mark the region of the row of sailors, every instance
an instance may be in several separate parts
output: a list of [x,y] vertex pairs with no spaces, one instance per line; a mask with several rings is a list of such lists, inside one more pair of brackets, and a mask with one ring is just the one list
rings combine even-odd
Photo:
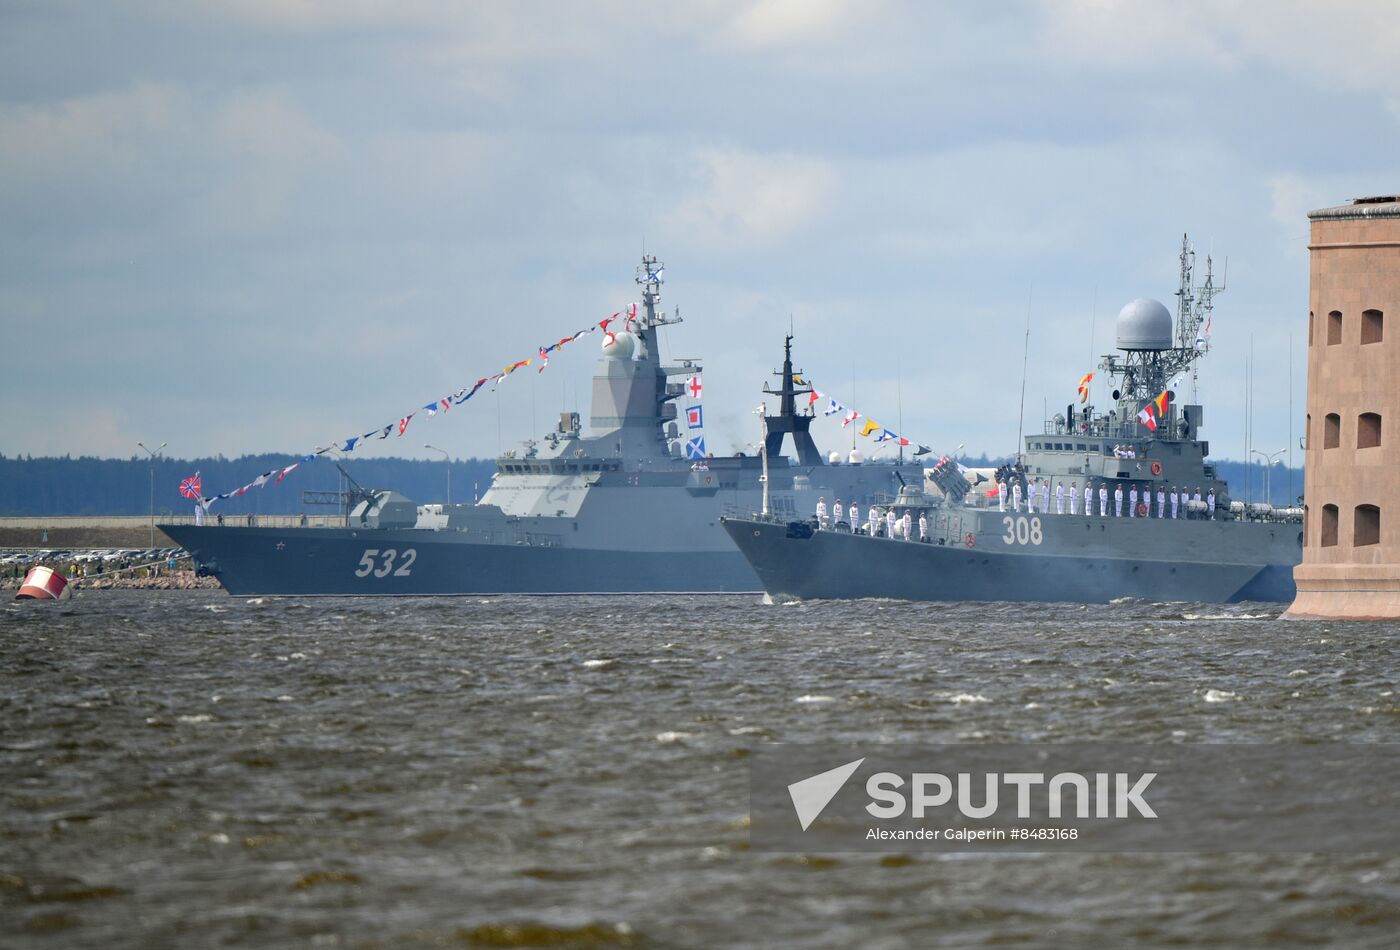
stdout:
[[[921,513],[916,522],[907,508],[900,517],[892,507],[882,510],[876,505],[869,508],[866,532],[871,537],[881,536],[913,540],[916,523],[919,541],[927,541],[929,524],[926,514]],[[852,531],[860,533],[860,504],[852,502],[848,510],[843,508],[841,500],[837,500],[829,513],[823,496],[816,505],[815,515],[820,529],[825,530],[848,519]]]
[[[1174,486],[1168,491],[1159,486],[1156,491],[1156,518],[1165,519],[1170,505],[1170,518],[1179,519],[1189,501],[1204,502],[1209,519],[1215,519],[1216,497],[1213,487],[1204,497],[1199,486],[1192,492]],[[912,539],[913,519],[908,509],[899,518],[892,507],[882,513],[876,505],[869,509],[868,534],[878,537],[883,520],[886,537]],[[1122,518],[1126,499],[1130,518],[1152,516],[1152,491],[1149,486],[1140,493],[1137,484],[1133,482],[1126,496],[1120,483],[1112,492],[1113,516]],[[816,505],[815,514],[819,527],[826,530],[848,518],[853,529],[859,530],[859,503],[852,503],[846,511],[838,498],[829,512],[823,495]],[[1024,496],[1025,510],[1030,514],[1049,514],[1051,492],[1049,483],[1034,479]],[[1064,515],[1067,502],[1069,515],[1078,515],[1080,494],[1076,481],[1071,481],[1068,491],[1062,482],[1055,487],[1055,514]],[[1006,512],[1009,497],[1012,511],[1022,512],[1023,494],[1020,482],[1013,482],[1009,490],[1006,482],[998,482],[999,511]],[[1110,495],[1107,482],[1100,482],[1097,487],[1098,513],[1100,517],[1108,517]],[[1093,516],[1094,484],[1087,482],[1082,493],[1084,515]],[[927,516],[921,513],[917,522],[920,541],[927,539]]]
[[[1213,487],[1203,499],[1200,486],[1191,494],[1190,489],[1158,486],[1156,490],[1156,518],[1168,518],[1166,511],[1169,504],[1171,519],[1179,518],[1189,502],[1204,502],[1209,518],[1215,519],[1216,497]],[[1035,478],[1024,495],[1025,509],[1028,513],[1049,513],[1051,491],[1048,478],[1044,483]],[[1140,496],[1138,485],[1133,482],[1126,496],[1129,517],[1151,517],[1153,494],[1151,486],[1143,488]],[[1086,482],[1082,495],[1084,515],[1093,515],[1093,499],[1097,493],[1099,517],[1107,517],[1110,495],[1107,482],[1099,482],[1096,493],[1092,482]],[[1076,481],[1071,481],[1068,491],[1062,482],[1055,487],[1055,514],[1065,515],[1067,501],[1069,515],[1077,514],[1080,494]],[[1007,482],[998,482],[998,505],[1000,511],[1008,511],[1008,497],[1012,511],[1022,511],[1023,491],[1018,480],[1008,488]],[[1122,484],[1117,484],[1112,493],[1114,517],[1123,517],[1125,496]]]

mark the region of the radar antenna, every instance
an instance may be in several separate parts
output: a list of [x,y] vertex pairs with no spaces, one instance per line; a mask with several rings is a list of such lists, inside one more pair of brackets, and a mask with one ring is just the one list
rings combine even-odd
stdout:
[[1193,385],[1193,402],[1196,377],[1195,363],[1209,349],[1205,343],[1202,328],[1208,321],[1213,307],[1214,296],[1224,291],[1224,283],[1218,286],[1214,283],[1211,257],[1206,258],[1206,275],[1203,283],[1195,284],[1196,255],[1188,236],[1184,234],[1180,256],[1180,283],[1176,294],[1178,301],[1175,325],[1175,345],[1168,349],[1129,352],[1123,357],[1105,356],[1099,366],[1107,375],[1120,381],[1121,401],[1125,403],[1151,398],[1179,373],[1190,371]]

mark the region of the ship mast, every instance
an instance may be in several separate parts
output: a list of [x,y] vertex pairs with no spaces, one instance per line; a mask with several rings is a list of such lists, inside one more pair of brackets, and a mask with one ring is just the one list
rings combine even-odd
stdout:
[[785,338],[785,356],[782,371],[773,373],[781,379],[780,389],[764,387],[765,394],[779,396],[779,415],[766,419],[763,451],[766,456],[776,457],[781,454],[784,435],[791,434],[798,457],[798,464],[809,466],[823,465],[824,461],[811,436],[809,430],[814,417],[812,413],[798,414],[795,399],[797,395],[813,392],[809,385],[799,389],[800,373],[794,373],[791,356],[791,343],[793,336],[790,332]]
[[[1213,308],[1213,297],[1225,289],[1223,283],[1217,287],[1213,279],[1211,257],[1206,258],[1206,275],[1203,283],[1196,285],[1194,277],[1196,262],[1194,249],[1187,236],[1183,235],[1182,249],[1179,258],[1179,288],[1175,293],[1178,299],[1175,327],[1175,346],[1170,349],[1130,351],[1121,356],[1105,355],[1099,367],[1111,377],[1120,380],[1118,400],[1121,408],[1150,399],[1165,388],[1167,382],[1179,373],[1190,370],[1193,386],[1193,403],[1196,377],[1196,362],[1205,354],[1206,346],[1197,347],[1196,341]],[[1132,413],[1125,417],[1131,421]]]
[[638,267],[635,281],[642,289],[642,307],[635,320],[637,337],[642,346],[638,359],[659,362],[659,352],[654,331],[656,327],[675,324],[682,322],[678,306],[674,317],[658,310],[664,265],[654,256],[643,255],[642,262]]

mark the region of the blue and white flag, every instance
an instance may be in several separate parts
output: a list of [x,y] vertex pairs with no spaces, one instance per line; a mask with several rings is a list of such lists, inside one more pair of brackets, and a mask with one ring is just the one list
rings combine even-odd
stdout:
[[697,404],[689,407],[686,411],[687,424],[689,429],[698,429],[703,427],[702,406]]
[[833,398],[829,398],[829,402],[828,406],[824,411],[824,415],[829,416],[844,412],[847,409]]
[[687,458],[697,460],[706,458],[706,450],[704,436],[698,436],[686,442],[686,450]]

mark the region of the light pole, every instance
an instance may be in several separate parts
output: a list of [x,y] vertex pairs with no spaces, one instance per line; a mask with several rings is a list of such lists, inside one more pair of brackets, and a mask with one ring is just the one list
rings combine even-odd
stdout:
[[1252,453],[1260,456],[1265,459],[1265,482],[1264,487],[1266,503],[1271,505],[1272,501],[1270,487],[1270,474],[1272,466],[1276,463],[1279,458],[1288,451],[1284,449],[1271,454],[1266,453],[1260,450],[1251,450]]
[[155,532],[154,525],[154,464],[161,451],[169,443],[163,442],[153,451],[145,446],[143,442],[138,442],[138,446],[148,454],[149,458],[150,482],[150,505],[149,509],[150,523],[150,546],[153,550],[155,541],[154,536]]
[[447,505],[451,506],[451,478],[450,455],[444,450],[430,444],[425,443],[423,448],[442,453],[447,464]]

